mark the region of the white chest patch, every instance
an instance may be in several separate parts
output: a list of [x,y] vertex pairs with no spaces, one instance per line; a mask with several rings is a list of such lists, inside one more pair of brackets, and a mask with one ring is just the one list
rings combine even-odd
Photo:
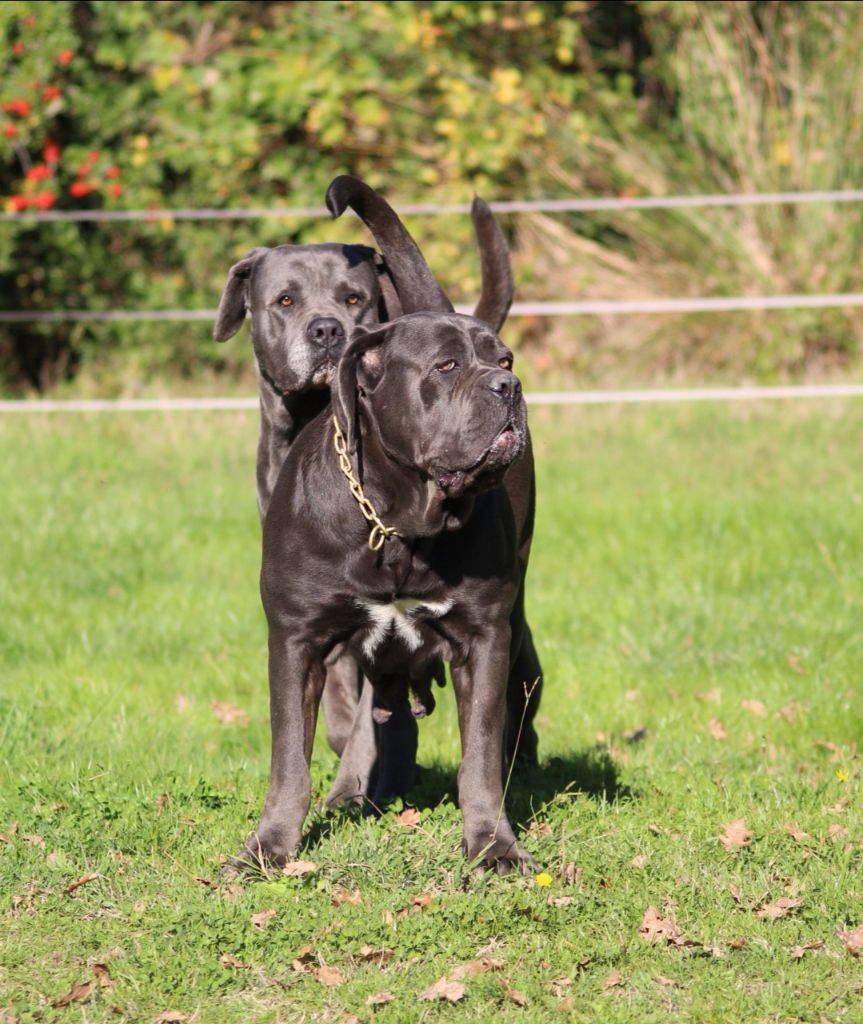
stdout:
[[443,617],[452,608],[452,601],[432,602],[421,599],[405,597],[388,604],[360,601],[360,605],[370,617],[370,629],[362,644],[362,650],[367,657],[372,658],[375,651],[389,636],[393,635],[401,640],[410,651],[418,650],[422,642],[422,637],[417,625],[419,621]]

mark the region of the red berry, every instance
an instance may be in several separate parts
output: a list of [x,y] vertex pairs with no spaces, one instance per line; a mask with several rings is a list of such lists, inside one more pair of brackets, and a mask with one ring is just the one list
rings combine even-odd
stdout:
[[116,183],[109,185],[108,191],[109,195],[115,198],[118,198],[123,195],[124,189],[122,185]]
[[87,195],[93,190],[93,185],[89,182],[82,181],[78,182],[74,182],[69,188],[70,194],[75,197],[83,197]]
[[43,180],[51,176],[52,173],[50,168],[44,164],[36,164],[29,169],[26,173],[26,177],[28,180],[35,181]]
[[22,23],[23,27],[28,28],[32,28],[36,23],[36,19],[34,15],[28,15],[23,19]]
[[65,49],[58,54],[58,63],[64,66],[68,65],[74,59],[74,51],[70,49]]
[[27,209],[30,203],[28,197],[21,195],[15,195],[10,198],[10,204],[14,212],[21,212]]
[[56,203],[56,194],[50,191],[44,191],[34,195],[32,202],[35,207],[42,210],[50,209]]
[[121,170],[117,165],[113,165],[105,171],[105,177],[110,179],[119,178],[121,174]]
[[7,123],[3,129],[5,136],[10,139],[15,137],[17,133],[17,128],[15,124],[11,123]]
[[63,94],[60,88],[56,86],[46,86],[43,91],[42,94],[43,101],[48,102],[58,98]]
[[59,159],[61,151],[60,146],[56,143],[49,140],[44,144],[43,151],[43,158],[48,163],[56,163]]
[[13,44],[11,49],[14,55],[19,56],[24,52],[25,48],[22,42],[18,41]]

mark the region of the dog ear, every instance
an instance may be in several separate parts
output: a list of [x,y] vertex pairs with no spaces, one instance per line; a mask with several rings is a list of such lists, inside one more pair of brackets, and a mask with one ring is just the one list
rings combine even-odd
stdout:
[[388,333],[388,325],[380,325],[370,329],[358,324],[353,331],[351,339],[340,358],[332,394],[333,409],[345,437],[348,451],[353,454],[356,450],[358,441],[357,396],[360,389],[372,387],[380,377],[383,367],[383,344]]
[[380,249],[393,282],[404,313],[422,311],[453,312],[453,306],[438,284],[420,251],[391,206],[376,192],[358,178],[348,175],[342,175],[335,178],[328,188],[326,202],[329,211],[337,218],[350,206],[371,231]]
[[487,323],[498,333],[505,321],[514,297],[514,284],[508,247],[500,227],[488,205],[480,197],[475,197],[472,204],[471,213],[480,256],[482,288],[480,297],[473,316]]
[[374,263],[377,273],[380,292],[378,311],[378,321],[384,323],[396,319],[404,313],[395,286],[384,261],[380,254],[375,253]]
[[231,267],[219,305],[213,330],[215,340],[221,342],[228,340],[238,331],[246,316],[247,283],[252,270],[262,255],[269,251],[266,247],[257,247],[249,252],[237,263]]

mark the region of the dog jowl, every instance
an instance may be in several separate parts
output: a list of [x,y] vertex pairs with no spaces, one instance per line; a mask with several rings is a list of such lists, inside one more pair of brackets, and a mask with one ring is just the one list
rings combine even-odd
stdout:
[[[319,417],[296,439],[277,483],[265,525],[261,591],[268,622],[272,739],[271,777],[263,815],[244,856],[282,862],[298,848],[310,800],[309,762],[326,661],[337,647],[352,654],[374,687],[376,707],[385,714],[426,699],[430,667],[442,660],[450,664],[462,740],[462,761],[458,777],[467,858],[501,870],[533,865],[503,812],[502,776],[508,727],[508,690],[525,663],[535,658],[523,614],[523,593],[534,507],[532,458],[521,386],[512,371],[512,355],[486,323],[451,313],[417,313],[376,328],[356,328],[339,366],[332,412]],[[339,443],[386,539],[373,551],[369,528],[335,449]]]

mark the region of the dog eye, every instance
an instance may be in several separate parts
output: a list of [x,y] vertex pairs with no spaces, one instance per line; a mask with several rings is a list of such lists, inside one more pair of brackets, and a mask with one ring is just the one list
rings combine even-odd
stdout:
[[513,357],[503,357],[498,361],[498,365],[505,370],[511,370],[513,365]]
[[458,364],[455,359],[450,359],[441,364],[437,365],[436,369],[442,373],[446,373],[450,372],[456,368]]
[[278,302],[281,306],[285,307],[289,307],[293,305],[294,301],[290,295],[286,294],[279,297]]
[[348,305],[355,306],[361,302],[361,298],[358,294],[352,293],[345,300]]

